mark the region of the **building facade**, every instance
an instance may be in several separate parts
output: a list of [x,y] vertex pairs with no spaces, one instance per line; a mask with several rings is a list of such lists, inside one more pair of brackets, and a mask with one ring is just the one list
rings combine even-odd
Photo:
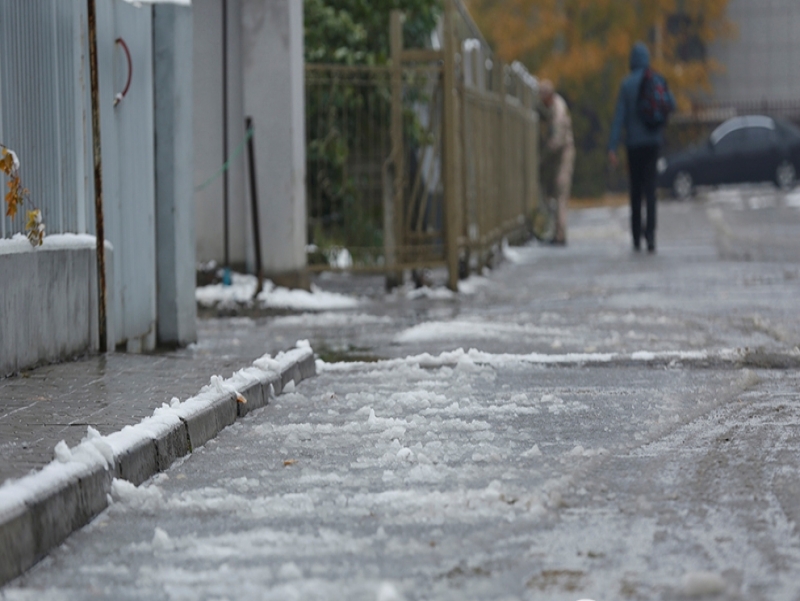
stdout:
[[724,71],[712,76],[713,90],[711,98],[714,103],[756,108],[760,106],[767,108],[791,105],[800,107],[800,3],[796,0],[729,0],[728,17],[736,28],[731,38],[712,43],[708,54],[724,67]]

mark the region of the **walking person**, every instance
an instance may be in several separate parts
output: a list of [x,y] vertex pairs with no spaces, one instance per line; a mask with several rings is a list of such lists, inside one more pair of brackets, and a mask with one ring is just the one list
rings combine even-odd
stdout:
[[641,196],[646,198],[646,222],[644,235],[649,253],[655,252],[656,216],[656,167],[660,148],[663,142],[662,131],[668,115],[675,107],[675,101],[662,77],[650,69],[649,51],[644,43],[638,42],[633,46],[630,56],[630,72],[620,85],[608,148],[608,159],[613,168],[619,163],[616,151],[624,127],[628,161],[630,190],[631,230],[634,250],[639,252],[642,230]]
[[566,245],[566,230],[567,206],[570,194],[575,160],[575,149],[572,128],[572,121],[566,101],[560,95],[556,93],[553,84],[548,80],[542,80],[539,85],[540,99],[546,110],[548,116],[549,136],[545,146],[545,151],[548,155],[548,161],[552,166],[552,173],[545,175],[545,179],[553,179],[545,182],[545,189],[555,198],[557,205],[556,228],[551,243],[557,245]]

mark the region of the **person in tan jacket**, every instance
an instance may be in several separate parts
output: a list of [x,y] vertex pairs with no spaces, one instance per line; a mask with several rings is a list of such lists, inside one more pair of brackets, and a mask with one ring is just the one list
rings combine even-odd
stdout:
[[545,146],[545,152],[549,154],[548,161],[553,167],[553,173],[549,175],[545,174],[545,178],[552,178],[552,181],[544,181],[544,188],[557,202],[557,215],[555,233],[551,243],[559,245],[566,245],[566,227],[567,205],[570,194],[575,160],[575,150],[570,113],[565,100],[560,95],[556,93],[553,84],[548,80],[542,80],[539,85],[540,97],[548,115],[549,136]]

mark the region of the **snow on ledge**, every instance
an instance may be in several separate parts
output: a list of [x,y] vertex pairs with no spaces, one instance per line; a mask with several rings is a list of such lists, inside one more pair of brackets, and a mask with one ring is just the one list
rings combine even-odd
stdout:
[[[34,247],[23,234],[15,234],[11,239],[0,239],[0,255],[59,250],[94,249],[96,245],[96,240],[95,236],[84,234],[75,234],[68,233],[64,234],[54,234],[45,236],[42,246],[38,247]],[[114,250],[110,242],[106,241],[105,246],[107,250]]]

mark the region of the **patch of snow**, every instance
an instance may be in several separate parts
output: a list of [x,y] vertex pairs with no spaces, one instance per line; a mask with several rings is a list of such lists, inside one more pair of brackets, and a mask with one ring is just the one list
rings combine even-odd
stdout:
[[522,253],[517,248],[513,248],[509,245],[508,240],[504,238],[502,242],[502,254],[504,259],[513,264],[521,264],[525,262]]
[[310,292],[299,289],[292,290],[275,286],[270,282],[265,282],[264,289],[257,298],[262,308],[274,308],[307,311],[321,311],[339,309],[351,309],[359,307],[363,301],[346,295],[325,291],[312,284]]
[[718,574],[706,571],[693,571],[685,574],[682,580],[682,587],[684,594],[690,597],[700,597],[719,594],[725,592],[727,587],[723,578]]
[[377,595],[376,601],[404,601],[403,597],[392,583],[385,582],[380,585]]
[[524,458],[537,457],[542,456],[542,453],[537,443],[532,448],[525,452],[520,455]]
[[456,298],[456,294],[450,290],[444,287],[438,288],[431,288],[427,286],[423,286],[406,292],[406,297],[410,299],[419,299],[423,298],[435,300],[450,300]]
[[72,458],[72,454],[68,446],[64,440],[62,440],[54,447],[54,453],[57,460],[62,463],[68,463]]
[[280,568],[278,572],[278,577],[284,580],[299,580],[303,578],[303,574],[300,568],[293,562],[288,562],[283,564]]
[[800,192],[792,192],[794,193],[787,194],[785,198],[785,202],[787,207],[794,208],[800,208]]
[[[13,236],[9,239],[0,239],[0,254],[15,254],[19,253],[64,250],[89,249],[94,249],[96,246],[96,237],[86,234],[54,234],[44,237],[42,246],[37,247],[33,247],[25,235],[18,233]],[[113,251],[113,246],[107,240],[106,248]]]
[[272,327],[307,327],[330,328],[375,325],[388,325],[393,323],[392,318],[387,316],[378,316],[362,313],[357,314],[328,311],[316,313],[305,313],[298,315],[279,316],[273,319],[271,323]]
[[310,292],[298,289],[292,290],[277,286],[269,280],[263,281],[263,288],[258,297],[254,299],[258,283],[256,276],[232,272],[231,285],[213,284],[196,288],[195,294],[197,302],[203,307],[213,307],[218,306],[227,307],[239,305],[250,306],[256,304],[262,308],[282,309],[302,311],[325,311],[358,308],[364,301],[346,295],[324,291],[312,284]]
[[153,535],[152,545],[155,550],[167,551],[171,551],[175,549],[175,544],[169,536],[167,532],[157,526],[154,531],[154,537]]
[[489,278],[481,276],[471,275],[470,277],[459,282],[459,293],[466,295],[474,295],[481,289],[491,285],[491,281]]
[[223,284],[213,284],[196,288],[195,296],[198,303],[203,306],[210,307],[220,304],[227,305],[232,303],[239,304],[245,304],[251,302],[257,288],[257,278],[251,275],[231,273],[231,285],[227,286]]

